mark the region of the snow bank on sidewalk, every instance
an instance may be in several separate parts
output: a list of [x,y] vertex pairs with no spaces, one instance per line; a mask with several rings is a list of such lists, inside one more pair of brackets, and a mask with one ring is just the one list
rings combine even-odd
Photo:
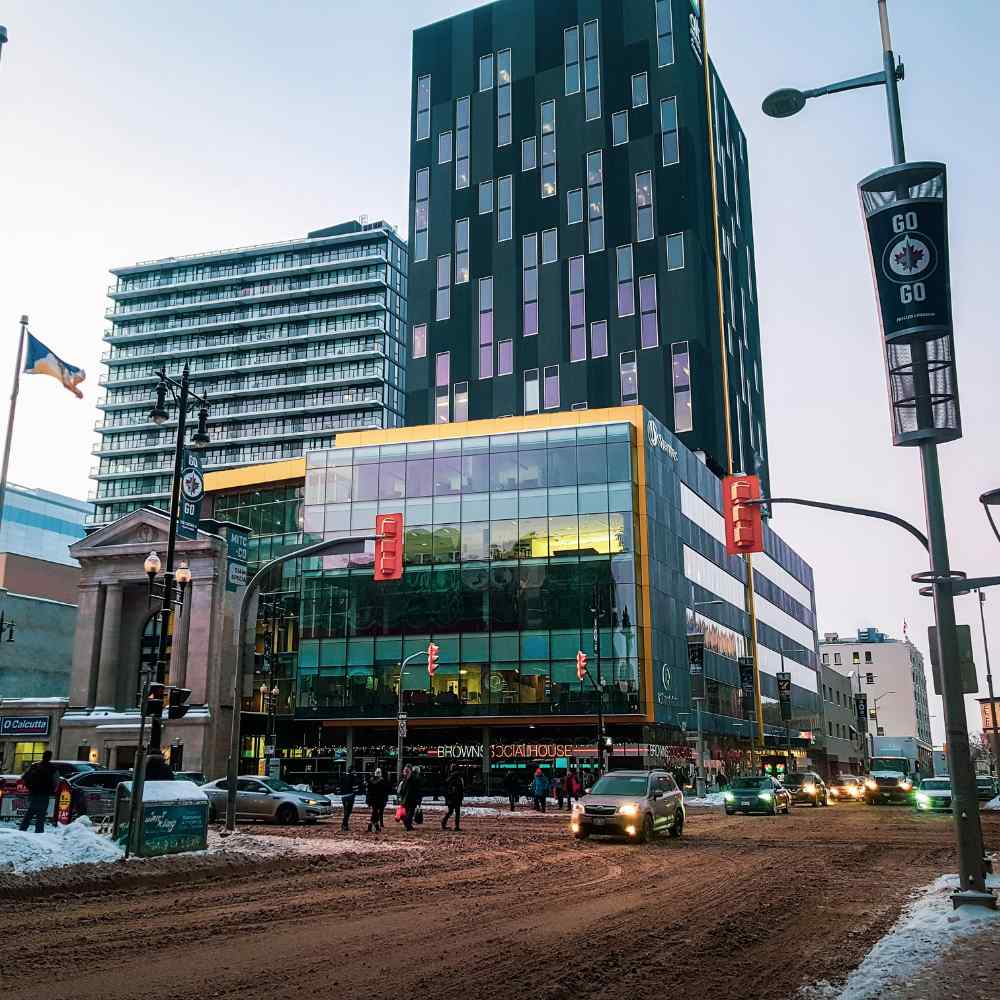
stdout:
[[380,839],[375,834],[367,838],[298,837],[249,834],[240,832],[224,837],[214,831],[209,831],[207,854],[236,853],[262,858],[286,857],[292,854],[315,856],[325,856],[349,853],[372,853],[393,852],[423,849],[420,845]]
[[703,797],[690,796],[684,795],[684,802],[685,806],[705,807],[724,807],[725,801],[723,792],[712,792]]
[[980,806],[981,810],[1000,811],[1000,794],[991,800]]
[[96,834],[88,817],[82,817],[65,826],[47,826],[45,833],[21,832],[13,828],[0,828],[0,868],[19,874],[72,865],[116,861],[122,857],[122,852],[109,838]]
[[[957,940],[980,929],[986,921],[1000,920],[1000,911],[976,906],[965,906],[955,910],[949,897],[959,886],[957,875],[939,877],[935,882],[921,890],[905,908],[894,926],[871,950],[843,984],[836,986],[824,980],[800,990],[800,996],[806,1000],[874,1000],[887,987],[895,982],[908,980],[915,971],[938,960]],[[1000,876],[988,876],[988,885],[995,890],[1000,888]]]

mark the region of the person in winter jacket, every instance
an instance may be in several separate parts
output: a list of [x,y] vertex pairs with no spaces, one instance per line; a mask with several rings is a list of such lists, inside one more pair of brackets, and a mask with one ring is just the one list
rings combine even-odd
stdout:
[[556,797],[558,810],[562,812],[566,788],[566,775],[562,777],[554,776],[552,782],[553,791]]
[[511,812],[514,812],[521,795],[521,779],[517,770],[507,770],[504,781],[505,791],[507,795]]
[[445,784],[445,803],[447,811],[441,822],[442,829],[447,829],[447,823],[453,813],[455,817],[455,832],[460,831],[460,820],[461,808],[464,797],[464,782],[457,765],[452,763]]
[[380,768],[377,768],[367,786],[366,801],[371,811],[370,820],[366,832],[379,832],[383,829],[384,821],[384,812],[388,801],[389,791],[389,786]]
[[572,811],[574,799],[579,800],[582,793],[582,787],[574,769],[570,769],[567,773],[565,780],[565,794],[567,809]]
[[405,787],[403,791],[401,800],[406,812],[403,822],[406,829],[412,831],[415,818],[421,804],[423,796],[423,788],[420,767],[414,767],[405,781]]
[[534,807],[536,811],[546,812],[546,799],[549,789],[549,781],[540,768],[537,768],[531,786]]
[[341,829],[346,832],[349,828],[349,821],[352,814],[358,788],[358,777],[352,765],[346,771],[341,779],[340,790],[343,812]]
[[58,771],[52,763],[52,751],[45,750],[41,761],[37,761],[30,765],[21,778],[29,793],[28,807],[19,826],[19,830],[23,832],[27,830],[33,817],[35,824],[34,833],[43,834],[50,797],[55,791],[58,780]]

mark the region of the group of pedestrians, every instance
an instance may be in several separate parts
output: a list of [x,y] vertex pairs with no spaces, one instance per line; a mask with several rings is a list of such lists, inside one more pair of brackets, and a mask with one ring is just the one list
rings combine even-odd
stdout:
[[[406,765],[396,787],[397,807],[395,817],[409,831],[423,822],[422,802],[424,795],[423,779],[420,767]],[[377,767],[365,790],[365,798],[370,814],[366,832],[381,832],[384,828],[384,818],[390,795],[390,785],[381,768]],[[457,766],[453,764],[448,773],[445,785],[445,800],[446,812],[441,821],[441,829],[447,829],[452,815],[455,819],[454,830],[460,832],[461,809],[465,794],[464,781]],[[353,767],[349,767],[342,777],[339,789],[342,805],[341,829],[347,832],[361,785],[361,781]]]
[[[550,778],[540,767],[535,770],[527,789],[534,810],[545,813],[549,795],[555,798],[559,810],[572,810],[573,802],[582,796],[584,789],[584,781],[572,767],[563,775]],[[525,790],[522,773],[511,769],[505,779],[505,792],[508,799],[510,812],[515,810]]]

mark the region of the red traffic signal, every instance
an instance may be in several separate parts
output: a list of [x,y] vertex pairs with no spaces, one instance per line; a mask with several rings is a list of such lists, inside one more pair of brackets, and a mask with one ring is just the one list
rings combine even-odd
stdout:
[[403,514],[376,515],[376,536],[374,567],[374,581],[399,580],[403,572]]
[[760,478],[755,475],[733,475],[724,478],[722,488],[727,553],[731,555],[743,555],[748,553],[763,552],[763,523],[760,505],[746,503],[761,498]]
[[166,691],[166,685],[162,683],[153,682],[148,685],[148,691],[147,698],[143,707],[143,715],[154,718],[161,718],[163,710]]
[[439,646],[433,643],[429,644],[427,651],[428,659],[428,663],[427,668],[429,674],[432,678],[438,668],[439,650]]
[[578,651],[576,658],[576,669],[578,680],[583,682],[587,675],[587,656],[583,651]]

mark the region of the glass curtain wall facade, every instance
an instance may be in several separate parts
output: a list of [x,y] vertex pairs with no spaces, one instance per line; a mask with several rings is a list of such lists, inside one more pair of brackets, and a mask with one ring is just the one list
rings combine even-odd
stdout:
[[176,428],[173,419],[158,427],[148,419],[160,367],[175,375],[188,363],[196,389],[210,397],[210,445],[203,460],[210,471],[305,455],[305,451],[330,445],[341,429],[401,426],[404,413],[409,250],[391,225],[381,222],[347,222],[290,242],[167,259],[115,269],[106,318],[111,321],[99,384],[107,390],[97,401],[103,416],[97,425],[94,510],[87,523],[105,524],[143,505],[167,506]]
[[[746,140],[714,66],[710,72],[713,138],[710,144],[700,36],[690,0],[502,0],[419,29],[414,33],[410,155],[411,315],[422,344],[409,369],[407,423],[413,425],[641,403],[717,473],[728,472],[724,393],[728,391],[735,470],[767,474],[767,450]],[[721,321],[717,294],[713,213],[718,219],[722,286]],[[461,252],[463,278],[451,284],[441,262]],[[441,142],[454,131],[459,145],[456,164],[440,157]],[[478,291],[486,282],[491,292],[486,323]],[[713,200],[710,155],[716,159],[716,192]],[[434,359],[448,358],[445,382]]]

